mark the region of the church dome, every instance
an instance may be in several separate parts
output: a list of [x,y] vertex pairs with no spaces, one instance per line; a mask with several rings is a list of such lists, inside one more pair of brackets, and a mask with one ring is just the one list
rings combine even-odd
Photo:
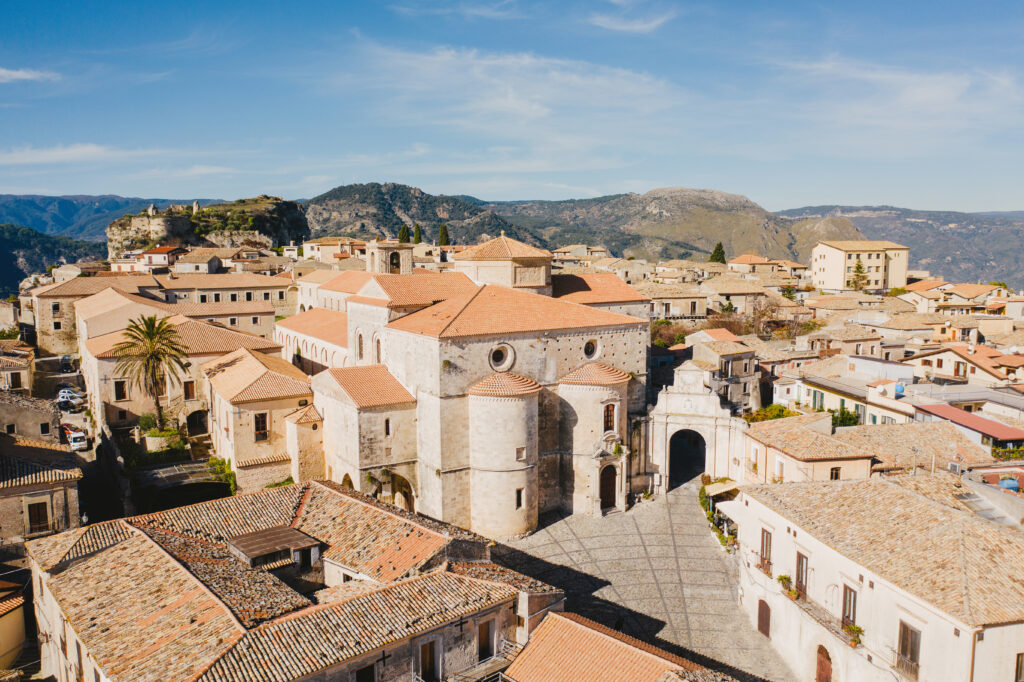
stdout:
[[475,384],[467,391],[471,395],[493,397],[511,397],[528,395],[538,391],[542,388],[538,383],[530,378],[508,372],[497,372]]
[[627,382],[632,378],[630,374],[602,363],[594,362],[583,365],[560,379],[559,383],[566,384],[608,386],[617,385]]

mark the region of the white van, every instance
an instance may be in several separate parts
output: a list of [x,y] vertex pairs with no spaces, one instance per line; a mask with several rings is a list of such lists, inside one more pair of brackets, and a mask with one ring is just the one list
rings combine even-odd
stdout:
[[66,433],[68,443],[73,451],[80,451],[89,449],[88,439],[85,433],[78,431],[74,431]]

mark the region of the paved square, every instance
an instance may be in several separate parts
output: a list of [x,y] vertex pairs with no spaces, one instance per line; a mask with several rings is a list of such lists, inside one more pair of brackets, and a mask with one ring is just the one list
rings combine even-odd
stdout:
[[603,517],[559,517],[528,538],[495,549],[509,565],[567,591],[567,608],[631,635],[700,661],[700,654],[757,677],[780,682],[789,682],[795,678],[766,640],[749,623],[736,602],[735,568],[709,529],[696,497],[696,480],[656,500],[642,503],[627,513]]

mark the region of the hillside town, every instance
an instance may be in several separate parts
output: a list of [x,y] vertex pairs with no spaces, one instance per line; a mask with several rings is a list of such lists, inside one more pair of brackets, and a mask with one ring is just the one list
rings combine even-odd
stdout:
[[11,679],[96,680],[509,680],[1020,680],[1024,665],[1024,295],[1002,283],[953,282],[909,267],[911,247],[886,241],[821,240],[807,263],[715,249],[709,260],[648,261],[614,256],[601,245],[571,244],[549,251],[502,234],[469,245],[414,242],[404,230],[401,239],[316,238],[277,247],[199,247],[157,243],[104,261],[64,264],[28,278],[0,313],[9,328],[0,344],[3,581],[0,585],[0,663]]

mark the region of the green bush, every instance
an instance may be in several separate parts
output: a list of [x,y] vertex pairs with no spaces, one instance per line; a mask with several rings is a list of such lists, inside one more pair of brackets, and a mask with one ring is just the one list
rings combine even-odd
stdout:
[[151,413],[146,413],[139,416],[138,425],[142,432],[147,433],[152,430],[156,429],[157,423],[156,416]]
[[799,416],[799,413],[791,410],[780,404],[773,403],[769,405],[744,416],[743,418],[749,423],[765,421],[795,416]]
[[230,469],[230,463],[223,459],[211,456],[208,461],[208,465],[213,473],[215,479],[228,485],[231,495],[236,494],[237,490],[236,474]]
[[860,421],[860,417],[856,412],[848,410],[844,407],[840,407],[839,411],[833,410],[828,410],[832,415],[832,424],[833,428],[859,425]]
[[290,475],[286,479],[266,485],[265,488],[268,489],[282,487],[294,484],[294,480]]

